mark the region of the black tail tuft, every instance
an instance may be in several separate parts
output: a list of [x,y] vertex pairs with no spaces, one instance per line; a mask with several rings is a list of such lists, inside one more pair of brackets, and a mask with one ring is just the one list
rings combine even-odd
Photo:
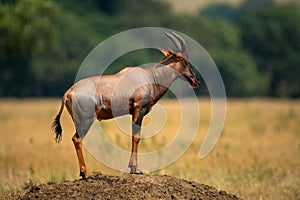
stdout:
[[52,128],[56,135],[55,138],[55,140],[58,144],[62,139],[62,128],[60,122],[60,114],[58,114],[55,119],[52,125]]

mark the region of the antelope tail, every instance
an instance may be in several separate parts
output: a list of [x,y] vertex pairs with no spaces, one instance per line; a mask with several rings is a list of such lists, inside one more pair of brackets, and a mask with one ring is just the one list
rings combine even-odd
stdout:
[[64,106],[66,102],[66,96],[65,94],[62,100],[62,103],[58,114],[56,116],[52,125],[53,132],[56,134],[55,139],[56,143],[59,143],[62,139],[62,127],[60,122],[60,118],[64,108]]

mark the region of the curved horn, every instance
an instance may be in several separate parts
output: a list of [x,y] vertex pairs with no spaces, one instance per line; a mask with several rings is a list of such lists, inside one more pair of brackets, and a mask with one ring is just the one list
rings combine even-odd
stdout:
[[181,51],[186,57],[187,58],[188,58],[187,51],[187,46],[185,41],[181,36],[174,32],[172,32],[172,34],[175,38],[176,36],[176,38],[180,43],[181,47]]
[[181,43],[178,39],[174,34],[175,33],[170,34],[172,33],[164,32],[167,37],[174,43],[177,49],[181,52],[182,52],[182,47]]

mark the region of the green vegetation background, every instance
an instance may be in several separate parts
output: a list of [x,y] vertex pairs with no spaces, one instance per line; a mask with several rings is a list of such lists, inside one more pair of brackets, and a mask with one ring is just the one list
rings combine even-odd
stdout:
[[[182,13],[174,12],[171,5],[162,0],[86,0],[0,0],[0,97],[61,96],[66,89],[73,83],[78,69],[85,56],[100,42],[117,33],[133,28],[149,26],[155,26],[173,29],[185,33],[200,43],[209,53],[217,65],[221,73],[225,84],[227,95],[231,97],[241,97],[264,96],[300,98],[300,8],[299,3],[293,2],[277,4],[270,0],[246,0],[237,8],[225,3],[211,4],[203,8],[197,13]],[[158,61],[162,56],[157,52],[148,50],[133,53],[123,56],[111,65],[107,73],[114,73],[124,66],[141,64]],[[197,94],[208,95],[203,83]]]

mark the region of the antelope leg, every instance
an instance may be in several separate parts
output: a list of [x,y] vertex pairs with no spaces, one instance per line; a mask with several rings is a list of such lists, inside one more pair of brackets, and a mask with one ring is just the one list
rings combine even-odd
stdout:
[[84,179],[88,178],[88,174],[86,170],[86,167],[83,155],[82,148],[82,138],[79,137],[77,133],[77,131],[72,138],[73,143],[75,147],[76,152],[78,159],[79,166],[80,172],[79,176],[81,176],[83,180]]
[[141,111],[143,110],[136,109],[135,110],[132,117],[132,150],[130,159],[128,167],[131,169],[130,173],[133,174],[143,174],[143,172],[141,172],[138,166],[138,161],[137,157],[138,153],[138,145],[140,140],[140,136],[141,126],[144,115],[145,114]]

